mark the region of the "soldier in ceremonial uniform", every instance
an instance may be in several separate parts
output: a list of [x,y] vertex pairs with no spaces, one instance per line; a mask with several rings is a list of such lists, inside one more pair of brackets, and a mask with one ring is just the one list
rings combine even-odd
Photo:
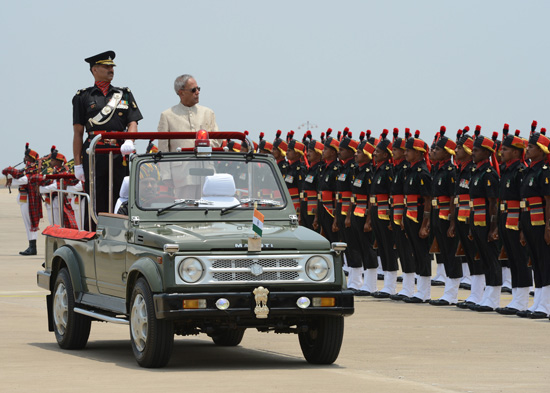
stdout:
[[454,219],[451,214],[451,205],[454,201],[456,182],[456,168],[450,158],[455,155],[456,143],[444,135],[443,128],[434,150],[434,159],[439,163],[433,176],[432,185],[432,214],[433,224],[432,231],[439,246],[440,251],[439,258],[444,265],[446,274],[444,295],[439,299],[430,301],[430,304],[438,306],[457,304],[459,287],[462,276],[462,267],[460,259],[456,257],[456,252],[458,244],[458,238],[448,236],[451,219]]
[[[66,195],[55,193],[52,193],[51,204],[53,213],[50,224],[62,225],[60,224],[59,217],[60,208],[63,210],[63,228],[78,229],[75,215],[69,200]],[[61,180],[47,180],[45,175],[37,172],[27,176],[29,185],[31,185],[37,188],[40,186],[47,186],[48,196],[50,195],[49,191],[61,189]],[[52,169],[48,174],[70,174],[65,166],[67,161],[64,155],[58,152],[54,145],[53,147],[52,145],[50,157],[50,165]],[[75,185],[78,181],[75,179],[67,179],[63,182],[65,187],[68,185]]]
[[467,134],[469,129],[465,126],[464,130],[459,133],[458,138],[455,157],[457,164],[457,174],[456,187],[454,197],[454,203],[451,207],[453,217],[448,230],[449,237],[453,237],[458,236],[460,247],[463,251],[467,264],[462,263],[463,271],[463,275],[467,273],[470,279],[470,286],[471,292],[466,301],[456,303],[458,308],[468,308],[468,306],[479,303],[481,299],[485,285],[485,279],[482,268],[481,263],[475,260],[477,250],[475,244],[470,236],[470,197],[469,192],[471,176],[475,168],[471,155],[474,141],[472,137]]
[[[374,144],[374,139],[370,142],[362,136],[360,138],[361,141],[357,149],[355,161],[356,165],[352,189],[352,205],[346,218],[345,225],[351,229],[350,235],[348,239],[348,247],[350,255],[350,265],[352,272],[354,268],[360,268],[364,278],[361,281],[361,276],[356,276],[358,283],[363,282],[356,294],[358,296],[369,296],[376,291],[377,273],[377,268],[378,264],[376,252],[373,247],[374,243],[374,235],[372,231],[366,232],[365,224],[368,213],[368,204],[369,190],[372,183],[373,172],[372,159],[375,148]],[[350,271],[349,280],[353,279]]]
[[315,217],[313,224],[314,228],[321,228],[323,234],[331,243],[339,241],[339,236],[337,232],[333,232],[334,215],[336,206],[336,199],[335,195],[337,179],[340,169],[340,165],[338,158],[339,141],[332,137],[328,136],[325,140],[322,158],[326,164],[321,173],[319,179],[318,200],[318,204]]
[[522,199],[520,216],[522,240],[522,244],[527,244],[531,258],[535,287],[535,296],[533,305],[526,310],[517,312],[518,316],[536,319],[547,318],[550,313],[550,167],[548,161],[548,155],[550,151],[550,141],[545,135],[538,133],[533,133],[530,137],[525,157],[531,161],[522,180],[520,195]]
[[405,216],[402,224],[412,248],[415,262],[415,268],[417,276],[417,290],[412,297],[404,298],[403,301],[410,303],[421,303],[430,301],[431,283],[431,258],[429,253],[430,245],[429,240],[431,204],[431,185],[430,164],[428,156],[428,146],[423,140],[419,139],[419,131],[415,131],[415,137],[409,138],[406,142],[405,158],[409,163],[403,191],[405,195]]
[[25,167],[22,171],[12,167],[3,168],[2,174],[8,177],[9,184],[17,186],[19,191],[18,201],[26,231],[29,244],[26,250],[19,252],[20,255],[37,255],[36,241],[39,228],[39,222],[42,217],[42,203],[37,187],[28,183],[28,177],[39,171],[39,156],[37,152],[29,148],[29,142],[25,147],[24,159]]
[[[90,69],[95,81],[92,87],[78,90],[72,101],[73,109],[73,149],[75,169],[75,176],[84,183],[85,192],[90,193],[89,164],[88,156],[86,150],[95,134],[102,131],[122,131],[137,132],[137,122],[143,118],[129,88],[120,88],[110,85],[114,75],[114,62],[115,54],[112,50],[84,59],[90,65]],[[123,155],[115,154],[113,161],[113,192],[114,196],[118,195],[123,179],[128,173],[128,167],[122,156],[127,155],[134,151],[134,145],[132,140],[112,140],[105,138],[98,144],[98,148],[119,148]],[[96,158],[95,179],[95,206],[97,212],[108,212],[113,210],[115,198],[113,200],[113,206],[108,206],[109,194],[108,156],[104,154],[98,154]],[[83,144],[84,130],[87,134]]]
[[288,144],[288,149],[287,153],[288,165],[284,179],[287,187],[291,196],[294,207],[299,215],[301,217],[300,204],[300,196],[302,192],[302,183],[306,173],[307,167],[301,160],[304,157],[306,148],[304,144],[292,138]]
[[404,156],[406,140],[411,136],[410,131],[407,127],[405,130],[405,138],[396,137],[393,142],[393,148],[394,178],[391,187],[392,208],[391,220],[393,240],[394,240],[402,271],[402,289],[397,293],[389,297],[393,300],[402,300],[405,298],[413,296],[415,287],[415,266],[412,248],[401,225],[402,224],[404,209],[404,185],[406,173],[409,165]]
[[259,153],[268,154],[273,154],[273,144],[264,139],[264,134],[262,131],[260,134],[260,140],[258,148]]
[[375,168],[369,195],[369,213],[365,224],[367,231],[373,230],[378,247],[378,253],[384,273],[384,286],[382,290],[373,292],[372,296],[378,298],[387,298],[396,293],[397,273],[398,268],[397,257],[394,247],[394,243],[391,231],[389,198],[391,185],[393,180],[393,166],[391,162],[392,154],[392,143],[386,138],[388,130],[384,130],[380,140],[374,152]]
[[286,157],[288,146],[286,142],[281,138],[280,139],[281,134],[281,130],[277,130],[276,137],[272,145],[273,145],[272,154],[276,161],[280,171],[283,177],[284,178],[288,169],[288,162],[286,161]]
[[470,231],[480,255],[486,284],[481,301],[477,304],[469,305],[470,309],[483,312],[488,311],[493,311],[499,306],[502,281],[502,269],[498,257],[499,251],[496,244],[497,224],[497,208],[499,181],[498,164],[496,160],[496,146],[494,141],[487,137],[479,136],[475,138],[472,156],[475,166],[469,185],[470,205],[473,209],[470,214]]
[[301,224],[302,225],[310,229],[318,231],[318,228],[313,228],[313,224],[317,208],[317,196],[319,180],[325,164],[321,159],[324,145],[322,143],[315,140],[311,140],[308,145],[307,156],[309,165],[302,184],[302,194],[300,198],[301,202],[300,216]]
[[528,141],[519,137],[519,130],[516,135],[507,135],[503,138],[501,156],[502,156],[501,175],[499,191],[500,207],[498,217],[498,236],[501,240],[510,264],[511,276],[512,300],[507,306],[495,308],[497,312],[504,315],[515,315],[518,311],[527,310],[529,301],[529,289],[532,284],[532,272],[528,264],[528,255],[526,247],[520,245],[520,230],[519,226],[520,204],[521,199],[520,194],[521,185],[526,166],[524,162],[524,153]]
[[[348,216],[351,205],[352,187],[356,165],[354,159],[359,143],[347,136],[340,140],[338,156],[341,164],[336,183],[336,206],[333,224],[333,232],[338,232],[342,241],[349,243],[352,231],[351,227],[344,225]],[[345,252],[347,266],[349,270],[348,283],[348,288],[358,291],[362,284],[362,280],[363,268],[361,259],[357,261],[352,259],[350,247],[348,247]],[[347,129],[345,134],[348,135]]]

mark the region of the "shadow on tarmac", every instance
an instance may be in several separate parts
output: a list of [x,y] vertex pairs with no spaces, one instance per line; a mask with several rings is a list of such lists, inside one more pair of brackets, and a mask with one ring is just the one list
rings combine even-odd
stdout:
[[[90,341],[84,350],[64,350],[58,347],[57,343],[28,343],[30,345],[44,350],[61,353],[95,361],[113,363],[121,367],[132,369],[139,369],[159,372],[184,371],[190,371],[194,372],[220,370],[294,370],[305,369],[342,368],[336,364],[330,365],[310,365],[301,357],[265,350],[249,349],[240,345],[235,347],[222,347],[205,341],[181,338],[176,337],[171,358],[167,366],[161,369],[146,369],[139,367],[134,358],[129,340]],[[295,344],[299,346],[298,340]]]

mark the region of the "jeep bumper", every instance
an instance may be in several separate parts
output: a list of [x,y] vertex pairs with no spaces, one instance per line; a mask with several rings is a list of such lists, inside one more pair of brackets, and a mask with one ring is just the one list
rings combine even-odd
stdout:
[[[154,299],[156,317],[160,319],[188,319],[236,317],[255,318],[256,303],[254,294],[250,292],[236,292],[232,293],[155,294]],[[337,291],[269,292],[267,306],[269,310],[267,319],[291,316],[318,316],[322,315],[345,316],[354,314],[354,297],[352,291]],[[306,308],[297,307],[297,300],[302,297],[312,298],[334,298],[334,305],[321,307],[310,306]],[[205,301],[205,307],[193,309],[183,308],[184,301],[194,300],[201,299],[203,306]],[[226,310],[217,309],[216,303],[220,298],[227,299],[230,305]]]

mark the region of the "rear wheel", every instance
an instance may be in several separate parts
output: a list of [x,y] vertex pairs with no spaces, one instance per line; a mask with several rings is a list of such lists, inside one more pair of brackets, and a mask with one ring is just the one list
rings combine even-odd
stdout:
[[74,312],[75,301],[72,283],[68,270],[65,267],[58,272],[53,292],[53,308],[54,330],[57,342],[60,347],[64,349],[81,349],[85,347],[89,337],[91,326],[91,318]]
[[244,335],[245,329],[239,328],[237,329],[220,329],[215,331],[211,336],[212,339],[215,344],[221,346],[236,346],[240,344]]
[[140,366],[148,368],[156,368],[165,366],[168,362],[172,352],[174,337],[173,326],[173,322],[155,318],[155,316],[152,293],[146,281],[141,277],[136,283],[132,294],[130,316],[130,331],[132,347],[136,360]]
[[309,327],[308,331],[298,334],[302,352],[305,358],[309,363],[316,364],[332,364],[338,357],[343,339],[344,329],[344,318],[341,316],[323,316],[310,321]]

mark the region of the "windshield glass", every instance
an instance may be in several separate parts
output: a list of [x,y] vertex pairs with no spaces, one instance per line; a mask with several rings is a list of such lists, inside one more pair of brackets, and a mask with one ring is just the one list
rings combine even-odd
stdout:
[[259,208],[266,208],[277,209],[285,206],[285,200],[272,165],[267,162],[254,161],[247,163],[242,159],[231,159],[201,158],[191,157],[187,160],[173,160],[165,159],[156,163],[152,161],[141,161],[138,168],[136,186],[136,205],[143,210],[157,210],[165,208],[170,210],[187,209],[221,209],[232,207],[236,210],[253,208],[255,201]]

